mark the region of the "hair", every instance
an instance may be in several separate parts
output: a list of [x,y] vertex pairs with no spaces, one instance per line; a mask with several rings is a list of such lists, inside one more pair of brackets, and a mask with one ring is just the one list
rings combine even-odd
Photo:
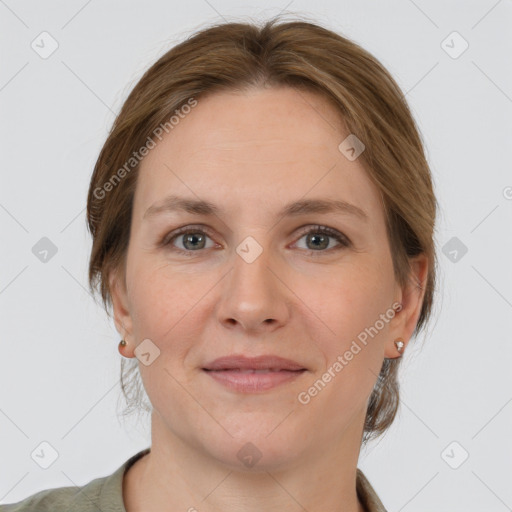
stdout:
[[[385,67],[373,56],[353,41],[317,24],[300,20],[283,22],[276,17],[258,25],[253,23],[225,22],[212,25],[195,33],[166,52],[146,71],[128,96],[115,120],[96,162],[90,183],[87,206],[88,227],[93,239],[89,268],[89,285],[92,292],[99,291],[107,314],[112,304],[108,277],[119,272],[124,280],[134,195],[142,150],[163,127],[168,132],[174,114],[206,94],[227,91],[244,91],[260,87],[290,87],[323,95],[337,110],[348,131],[364,143],[365,149],[358,158],[381,194],[396,281],[404,287],[411,277],[411,258],[423,253],[428,259],[428,274],[424,283],[418,284],[424,291],[423,301],[413,336],[417,335],[431,317],[437,263],[434,240],[434,230],[437,205],[430,172],[419,131],[401,90]],[[399,406],[398,370],[402,358],[390,359],[386,358],[368,402],[363,435],[363,444],[385,432],[394,420]],[[152,410],[142,399],[144,394],[136,359],[130,359],[131,367],[126,371],[124,357],[121,362],[121,387],[128,407],[123,414],[128,414],[134,410]]]

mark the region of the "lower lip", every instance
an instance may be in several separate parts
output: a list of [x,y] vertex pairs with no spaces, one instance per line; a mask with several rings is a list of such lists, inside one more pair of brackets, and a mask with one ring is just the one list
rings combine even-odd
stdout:
[[284,383],[292,381],[301,375],[307,370],[295,371],[288,371],[284,370],[265,373],[242,373],[239,371],[231,371],[227,370],[221,371],[212,371],[202,370],[213,379],[227,387],[236,391],[248,393],[268,390]]

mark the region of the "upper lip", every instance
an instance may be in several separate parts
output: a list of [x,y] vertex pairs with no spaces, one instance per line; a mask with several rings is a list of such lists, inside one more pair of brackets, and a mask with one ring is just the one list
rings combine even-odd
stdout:
[[299,370],[305,370],[306,368],[297,362],[274,355],[264,355],[256,357],[248,357],[241,355],[234,355],[232,356],[220,357],[202,367],[205,370],[224,370],[235,369],[248,370],[252,369],[257,370],[263,369],[286,370],[296,371]]

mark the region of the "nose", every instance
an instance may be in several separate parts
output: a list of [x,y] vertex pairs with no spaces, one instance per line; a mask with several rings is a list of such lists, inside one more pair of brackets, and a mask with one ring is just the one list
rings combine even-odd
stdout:
[[292,292],[286,286],[286,277],[282,268],[272,258],[268,249],[264,249],[254,261],[248,260],[236,253],[233,266],[224,279],[221,289],[221,296],[216,311],[219,322],[229,329],[239,329],[256,335],[275,330],[286,324],[289,317]]

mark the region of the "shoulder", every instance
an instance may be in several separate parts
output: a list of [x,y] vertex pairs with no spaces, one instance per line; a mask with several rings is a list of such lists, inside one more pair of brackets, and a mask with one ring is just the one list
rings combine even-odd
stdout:
[[70,512],[99,512],[97,510],[113,512],[125,512],[122,489],[124,473],[135,461],[149,452],[149,447],[135,454],[126,461],[113,473],[107,476],[94,479],[82,487],[71,486],[67,487],[62,487],[40,491],[22,500],[15,503],[0,505],[0,512]]
[[104,482],[108,477],[98,479],[94,480],[81,488],[75,487],[63,487],[45,490],[36,493],[19,502],[5,505],[0,505],[0,512],[63,512],[71,510],[78,512],[97,512],[98,508],[97,505],[101,489]]

